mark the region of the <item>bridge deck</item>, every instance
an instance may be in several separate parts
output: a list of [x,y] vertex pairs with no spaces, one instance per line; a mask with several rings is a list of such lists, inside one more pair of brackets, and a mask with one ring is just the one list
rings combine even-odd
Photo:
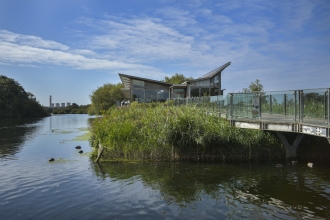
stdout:
[[320,89],[310,89],[289,91],[261,92],[237,93],[230,93],[225,96],[219,96],[184,98],[172,99],[174,105],[193,104],[199,107],[207,109],[207,111],[225,118],[230,121],[232,126],[244,128],[291,132],[302,133],[326,137],[330,140],[330,88],[322,88]]
[[258,122],[260,121],[264,122],[283,123],[296,123],[308,125],[314,125],[318,126],[327,127],[327,119],[321,118],[304,118],[303,120],[299,121],[300,120],[294,117],[296,116],[289,115],[283,116],[285,115],[271,114],[267,113],[263,113],[260,118],[256,117],[257,118],[247,117],[234,117],[234,120],[241,120],[254,121]]

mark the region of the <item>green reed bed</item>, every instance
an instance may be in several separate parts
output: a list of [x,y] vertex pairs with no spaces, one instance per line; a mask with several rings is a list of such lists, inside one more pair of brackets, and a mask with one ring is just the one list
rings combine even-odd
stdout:
[[176,161],[183,160],[206,161],[230,161],[259,160],[281,159],[285,157],[285,151],[282,145],[276,137],[270,133],[262,131],[249,129],[240,129],[230,126],[228,121],[219,117],[210,115],[205,109],[200,108],[193,104],[176,107],[168,103],[166,104],[162,103],[142,104],[132,103],[130,107],[124,108],[113,108],[105,112],[103,116],[95,120],[92,128],[91,143],[95,148],[94,157],[96,157],[99,142],[105,149],[102,160],[120,159],[137,160],[147,160]]

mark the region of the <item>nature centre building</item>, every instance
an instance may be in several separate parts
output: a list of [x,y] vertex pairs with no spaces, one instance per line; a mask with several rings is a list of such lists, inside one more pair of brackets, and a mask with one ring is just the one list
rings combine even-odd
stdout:
[[201,77],[197,79],[186,81],[181,84],[173,84],[167,83],[163,81],[159,81],[127,75],[119,73],[120,78],[124,86],[122,90],[126,98],[131,102],[135,101],[140,102],[161,102],[165,101],[169,98],[182,98],[193,97],[212,96],[223,95],[223,90],[221,86],[221,72],[232,63],[229,62],[209,72]]

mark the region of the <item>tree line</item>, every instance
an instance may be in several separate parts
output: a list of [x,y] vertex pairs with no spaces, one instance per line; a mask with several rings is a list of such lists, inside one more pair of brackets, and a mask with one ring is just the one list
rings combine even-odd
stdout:
[[0,75],[0,118],[11,118],[34,117],[42,117],[49,116],[49,114],[40,104],[36,99],[36,98],[31,92],[26,92],[24,88],[16,81],[3,75]]
[[50,109],[50,112],[53,114],[86,114],[88,113],[88,109],[90,105],[80,105],[80,106],[76,104],[73,104],[64,108],[58,108]]

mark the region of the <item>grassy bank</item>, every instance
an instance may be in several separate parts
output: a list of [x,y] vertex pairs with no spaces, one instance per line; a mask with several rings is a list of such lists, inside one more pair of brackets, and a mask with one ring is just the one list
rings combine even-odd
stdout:
[[282,145],[276,137],[270,133],[262,131],[249,129],[238,129],[230,126],[227,120],[214,116],[207,115],[205,110],[192,105],[177,107],[161,103],[155,104],[137,104],[133,103],[129,108],[113,108],[104,113],[103,117],[96,119],[93,124],[91,139],[91,144],[95,147],[94,158],[96,155],[99,141],[105,148],[103,160],[110,160],[115,158],[119,158],[133,160],[155,160],[168,161],[172,160],[217,161],[271,160],[281,159],[285,158],[285,151]]

